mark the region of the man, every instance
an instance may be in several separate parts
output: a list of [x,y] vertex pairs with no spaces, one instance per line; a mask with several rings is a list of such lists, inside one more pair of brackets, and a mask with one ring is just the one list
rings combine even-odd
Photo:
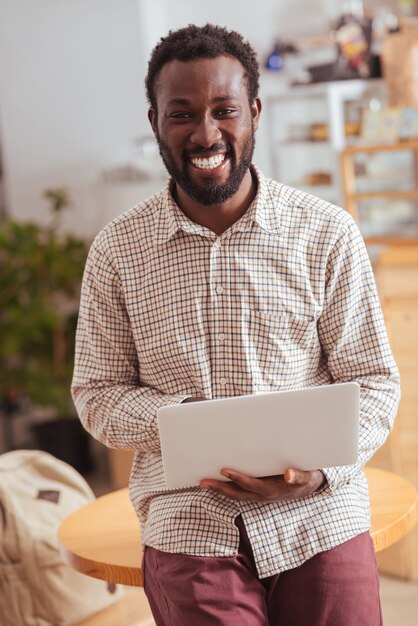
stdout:
[[[164,190],[111,222],[97,237],[91,249],[84,276],[78,332],[73,394],[82,422],[90,433],[108,446],[136,450],[130,481],[130,495],[143,527],[145,590],[158,626],[230,625],[251,626],[376,626],[381,623],[378,584],[373,547],[369,533],[369,503],[363,467],[386,438],[392,426],[400,392],[397,371],[387,341],[370,264],[356,225],[345,211],[316,198],[267,179],[251,162],[261,106],[258,94],[259,73],[255,53],[239,34],[211,25],[189,26],[164,37],[152,52],[146,80],[150,122],[171,179]],[[360,455],[355,465],[304,472],[291,467],[282,475],[256,479],[226,467],[222,473],[231,481],[202,480],[200,488],[171,491],[165,486],[156,421],[157,408],[169,404],[310,386],[354,380],[361,384]]]

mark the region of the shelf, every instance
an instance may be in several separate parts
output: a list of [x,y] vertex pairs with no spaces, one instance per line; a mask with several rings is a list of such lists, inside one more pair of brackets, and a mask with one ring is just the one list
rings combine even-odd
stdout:
[[418,237],[413,238],[385,236],[369,236],[365,238],[367,245],[404,246],[409,246],[418,247]]
[[[370,245],[395,245],[418,246],[418,216],[416,210],[411,213],[417,216],[410,224],[402,224],[402,216],[394,208],[394,201],[400,201],[411,202],[418,201],[418,172],[415,167],[411,171],[411,182],[415,187],[411,189],[400,189],[396,187],[396,180],[391,189],[384,189],[369,191],[358,191],[358,183],[365,183],[363,179],[356,175],[356,169],[354,163],[356,155],[360,153],[379,154],[377,153],[408,151],[415,153],[415,162],[418,155],[418,140],[384,144],[348,146],[341,153],[342,177],[346,209],[358,222],[366,243]],[[379,207],[379,215],[375,214],[373,219],[368,220],[361,219],[362,211],[360,201],[380,200]],[[372,234],[382,230],[381,226],[387,224],[384,232],[393,234]],[[388,218],[392,223],[391,228],[387,223]],[[394,173],[388,170],[388,177]],[[383,181],[387,187],[388,181]],[[414,209],[413,204],[410,209]]]
[[380,152],[401,151],[418,151],[418,140],[414,141],[405,141],[393,143],[371,144],[359,144],[347,146],[343,152],[348,155],[361,152],[362,153],[376,153]]
[[323,140],[311,140],[307,139],[305,140],[289,140],[277,141],[276,146],[285,146],[287,147],[292,146],[296,147],[309,146],[313,146],[317,147],[320,146],[324,146],[329,147],[329,141],[325,139]]
[[314,195],[320,196],[322,194],[327,196],[335,192],[335,187],[332,183],[326,184],[317,184],[317,185],[306,183],[302,181],[289,182],[289,186],[298,189],[305,191]]
[[385,190],[376,191],[348,193],[347,198],[351,201],[355,201],[373,199],[380,198],[393,199],[414,200],[414,199],[418,200],[418,188],[413,190],[404,191],[400,190],[396,191],[392,190],[384,191]]
[[[356,112],[361,101],[368,102],[372,96],[384,101],[386,88],[383,80],[350,80],[308,84],[291,86],[279,76],[264,72],[261,78],[261,95],[265,103],[265,126],[260,125],[257,159],[261,161],[260,166],[267,162],[267,154],[270,153],[271,164],[265,167],[269,176],[285,184],[306,190],[340,206],[343,204],[341,181],[338,169],[338,154],[349,142],[356,141],[360,138],[352,133],[352,123],[359,121],[349,113]],[[308,186],[302,183],[291,185],[295,179],[301,179],[315,167],[331,173],[333,182],[331,186]]]

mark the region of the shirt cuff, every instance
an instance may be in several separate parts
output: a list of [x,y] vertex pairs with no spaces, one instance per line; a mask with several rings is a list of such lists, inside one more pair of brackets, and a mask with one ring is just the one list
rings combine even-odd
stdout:
[[320,470],[323,474],[325,478],[325,481],[315,493],[319,493],[332,494],[334,491],[335,487],[339,482],[339,474],[336,468],[324,468]]
[[322,476],[322,480],[320,485],[313,491],[312,491],[310,495],[314,495],[322,493],[323,490],[327,483],[325,476],[322,470],[318,470],[321,472]]

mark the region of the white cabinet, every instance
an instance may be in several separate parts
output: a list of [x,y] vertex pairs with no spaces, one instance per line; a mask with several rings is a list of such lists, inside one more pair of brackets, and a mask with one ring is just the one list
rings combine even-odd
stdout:
[[264,107],[264,119],[259,131],[256,157],[262,155],[262,166],[266,174],[284,183],[307,191],[339,205],[343,203],[339,153],[346,145],[355,141],[360,130],[361,111],[371,103],[383,103],[387,100],[385,86],[383,80],[350,80],[290,87],[280,76],[264,74],[261,79],[260,93]]

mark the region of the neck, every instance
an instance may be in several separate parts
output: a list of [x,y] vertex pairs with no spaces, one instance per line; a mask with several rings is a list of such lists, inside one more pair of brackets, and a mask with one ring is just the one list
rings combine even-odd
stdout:
[[252,175],[251,171],[248,170],[236,194],[220,205],[205,206],[198,203],[188,196],[179,185],[175,184],[173,190],[173,196],[181,210],[189,219],[195,223],[205,227],[220,235],[224,232],[244,215],[256,195],[257,189],[256,179]]

